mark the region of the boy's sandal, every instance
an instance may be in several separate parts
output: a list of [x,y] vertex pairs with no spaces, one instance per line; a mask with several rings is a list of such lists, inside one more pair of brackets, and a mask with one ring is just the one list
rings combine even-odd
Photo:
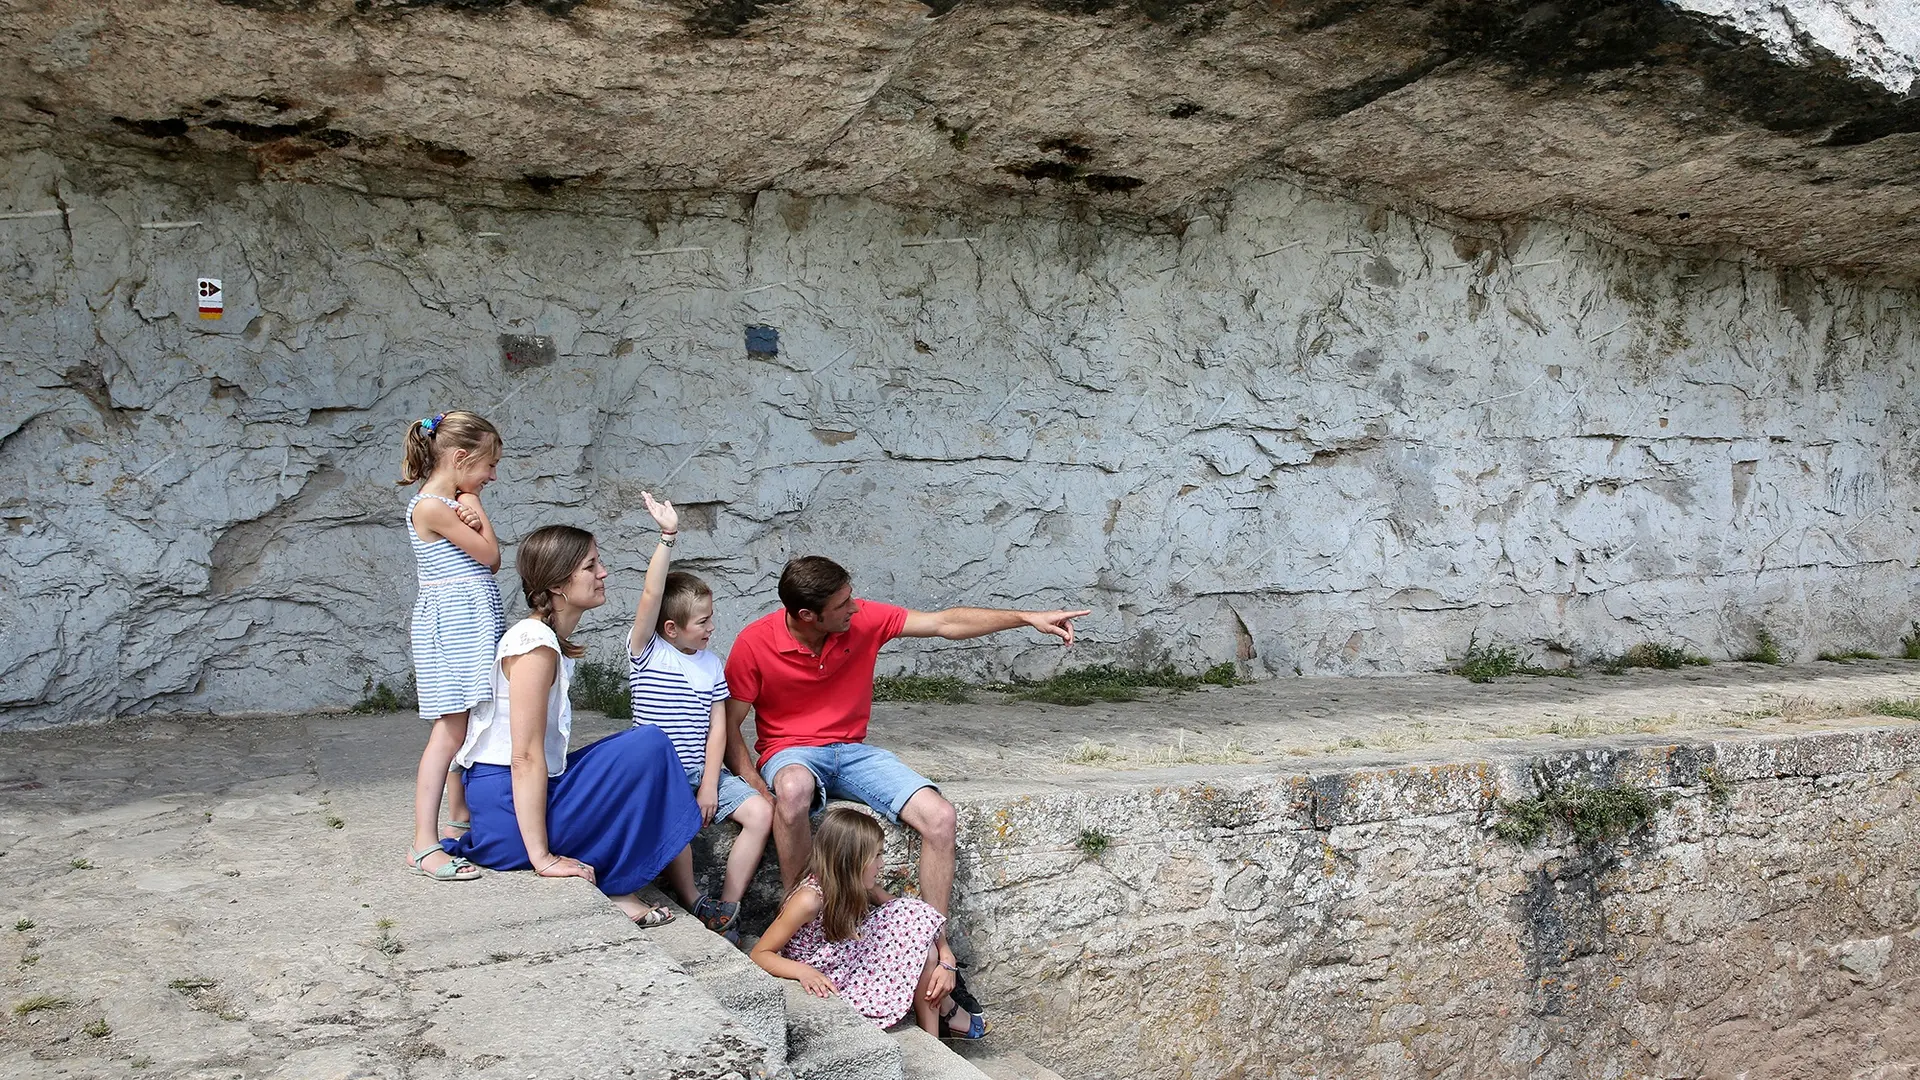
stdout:
[[436,881],[466,881],[476,879],[483,875],[481,869],[463,858],[450,856],[449,861],[432,870],[426,869],[423,865],[424,858],[436,852],[446,854],[445,850],[437,845],[411,853],[406,865],[412,872]]
[[708,897],[702,896],[698,902],[694,913],[708,930],[724,935],[734,931],[737,939],[737,927],[740,916],[740,902],[716,902]]
[[976,1012],[968,1012],[969,1026],[965,1031],[952,1027],[950,1020],[963,1011],[957,1000],[954,1006],[940,1016],[939,1038],[960,1041],[974,1041],[985,1037],[989,1028],[984,1016]]
[[674,920],[673,912],[664,906],[654,906],[640,916],[632,917],[630,921],[642,929],[649,929],[664,925]]

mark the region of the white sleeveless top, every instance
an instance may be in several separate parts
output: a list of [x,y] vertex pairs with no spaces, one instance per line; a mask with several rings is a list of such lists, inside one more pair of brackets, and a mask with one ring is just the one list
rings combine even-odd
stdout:
[[469,719],[467,736],[454,761],[463,768],[477,764],[510,765],[512,757],[509,687],[499,662],[505,658],[522,655],[544,647],[560,655],[560,664],[548,696],[544,746],[549,778],[559,776],[564,771],[572,720],[568,693],[575,661],[560,654],[559,638],[549,626],[536,618],[527,618],[509,627],[499,641],[491,674],[492,698],[474,705]]

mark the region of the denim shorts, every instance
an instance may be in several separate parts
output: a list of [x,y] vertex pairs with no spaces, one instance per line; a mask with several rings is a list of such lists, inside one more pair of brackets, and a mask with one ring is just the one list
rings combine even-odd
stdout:
[[774,754],[761,769],[770,788],[781,769],[790,765],[804,766],[815,779],[814,810],[824,809],[828,797],[859,800],[897,824],[900,811],[918,790],[937,786],[907,766],[889,751],[861,743],[841,743],[815,747],[790,747]]
[[[718,773],[717,796],[717,806],[714,821],[729,819],[737,809],[756,793],[754,789],[744,781],[723,767]],[[691,786],[697,794],[702,777],[702,770],[688,770],[686,776]]]

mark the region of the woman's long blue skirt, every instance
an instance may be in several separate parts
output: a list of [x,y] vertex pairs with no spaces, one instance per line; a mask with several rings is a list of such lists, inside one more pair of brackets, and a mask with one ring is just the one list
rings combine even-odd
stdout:
[[[548,781],[547,827],[550,851],[579,860],[594,868],[598,888],[609,897],[629,894],[649,884],[688,843],[701,826],[701,814],[671,744],[661,728],[643,724],[569,752],[564,772]],[[472,830],[457,840],[442,840],[443,849],[494,871],[531,868],[514,812],[510,768],[478,763],[467,772],[466,793],[472,815]]]

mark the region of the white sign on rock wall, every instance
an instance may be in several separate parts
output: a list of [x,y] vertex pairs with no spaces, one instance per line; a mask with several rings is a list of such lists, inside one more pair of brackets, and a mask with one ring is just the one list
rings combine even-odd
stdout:
[[222,318],[224,307],[224,293],[221,279],[202,277],[197,280],[197,299],[199,316],[203,319],[216,320]]

